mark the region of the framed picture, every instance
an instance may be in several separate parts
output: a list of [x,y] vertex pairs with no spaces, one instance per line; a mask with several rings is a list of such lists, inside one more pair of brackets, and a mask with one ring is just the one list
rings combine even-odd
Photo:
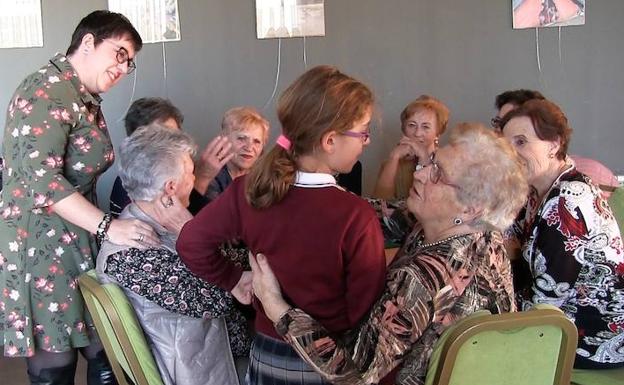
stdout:
[[513,28],[518,29],[542,27],[554,27],[585,24],[585,0],[512,0],[513,18]]
[[324,8],[324,0],[256,0],[256,15],[257,39],[278,38],[298,37],[307,36],[325,36]]

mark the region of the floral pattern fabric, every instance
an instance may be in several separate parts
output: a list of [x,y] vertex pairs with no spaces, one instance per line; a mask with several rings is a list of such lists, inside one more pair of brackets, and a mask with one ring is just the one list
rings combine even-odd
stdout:
[[113,148],[100,107],[100,97],[88,92],[65,56],[59,54],[51,59],[47,65],[27,77],[18,87],[9,103],[2,152],[5,164],[0,205],[0,290],[0,334],[4,342],[4,354],[8,356],[32,356],[35,349],[58,352],[89,345],[88,328],[92,327],[75,279],[83,272],[93,268],[97,247],[94,237],[86,231],[64,220],[52,211],[51,206],[75,192],[95,203],[95,179],[113,163]]
[[134,248],[130,248],[108,256],[105,273],[113,277],[118,284],[151,301],[168,311],[190,317],[210,319],[225,317],[229,340],[233,355],[237,357],[244,357],[249,354],[250,340],[246,319],[236,308],[231,294],[216,286],[212,285],[192,274],[179,258],[177,254],[164,248],[141,250]]
[[585,175],[571,167],[560,175],[542,201],[538,199],[535,189],[531,192],[527,205],[514,225],[513,231],[522,245],[522,267],[530,272],[524,280],[516,281],[519,305],[524,311],[537,303],[547,303],[559,307],[576,325],[579,331],[577,354],[575,366],[589,368],[612,364],[624,366],[624,252],[620,231],[610,209],[598,190]]
[[470,234],[450,238],[438,244],[422,245],[423,233],[417,230],[411,234],[388,270],[384,292],[360,326],[339,338],[329,332],[319,323],[299,309],[289,311],[291,319],[285,338],[311,366],[332,384],[366,384],[377,383],[392,370],[402,363],[396,379],[396,384],[424,384],[429,359],[435,343],[446,328],[475,311],[483,309],[496,313],[515,311],[513,290],[510,268],[500,233],[494,232]]

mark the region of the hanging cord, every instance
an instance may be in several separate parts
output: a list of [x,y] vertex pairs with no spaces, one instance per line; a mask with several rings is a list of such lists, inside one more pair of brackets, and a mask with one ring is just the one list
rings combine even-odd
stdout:
[[138,57],[135,57],[134,60],[137,65],[134,72],[133,73],[133,82],[131,96],[127,106],[123,113],[117,121],[117,122],[121,122],[125,117],[134,99],[136,87],[138,72],[139,65],[138,64]]
[[304,69],[308,70],[307,69],[307,64],[306,47],[306,37],[307,36],[303,35],[303,55]]
[[163,68],[163,83],[165,98],[168,98],[167,76],[166,53],[165,46],[165,42],[162,42],[162,48]]
[[558,48],[559,64],[562,65],[562,53],[561,38],[561,34],[562,28],[560,25],[558,28]]
[[273,99],[276,93],[279,81],[280,70],[281,60],[281,38],[278,38],[278,47],[277,62],[277,66],[275,82],[273,90],[271,95],[264,105],[263,110],[266,110],[269,105]]
[[535,30],[536,36],[535,34],[536,40],[536,55],[538,70],[541,76],[541,65],[540,58],[539,39],[539,28],[536,27]]

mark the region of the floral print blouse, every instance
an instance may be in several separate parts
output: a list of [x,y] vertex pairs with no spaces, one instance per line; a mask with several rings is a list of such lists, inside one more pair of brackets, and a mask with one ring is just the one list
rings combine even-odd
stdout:
[[524,311],[537,303],[547,303],[559,307],[577,326],[579,335],[575,367],[586,368],[598,368],[607,365],[624,366],[624,252],[620,230],[606,202],[587,176],[570,167],[558,177],[542,201],[538,200],[536,190],[531,191],[527,205],[512,228],[522,247],[522,264],[515,275],[526,278],[516,280],[519,305]]
[[449,238],[439,243],[424,246],[422,232],[416,231],[411,234],[388,270],[384,292],[359,327],[340,337],[331,334],[316,321],[299,309],[289,310],[292,320],[284,337],[311,366],[332,384],[370,384],[377,383],[396,367],[402,364],[396,379],[396,384],[424,384],[429,359],[435,343],[446,328],[475,311],[483,309],[498,313],[515,310],[510,268],[500,233],[492,232],[468,234]]
[[205,318],[209,319],[225,317],[232,354],[236,357],[243,357],[249,355],[250,341],[246,318],[236,308],[231,294],[220,288],[210,284],[191,273],[176,253],[164,248],[141,250],[134,248],[130,248],[111,255],[107,259],[107,266],[105,272],[114,278],[118,284],[155,303],[164,309],[174,313],[196,318]]
[[9,103],[1,157],[4,158],[3,185],[0,201],[0,340],[4,342],[4,354],[8,356],[32,356],[37,348],[55,353],[89,345],[88,329],[92,324],[84,305],[76,280],[80,274],[93,268],[97,245],[92,234],[64,220],[51,209],[52,205],[77,192],[94,204],[96,200],[95,191],[96,178],[113,163],[113,148],[100,106],[100,96],[88,92],[65,56],[58,54],[43,67],[27,77],[17,88]]

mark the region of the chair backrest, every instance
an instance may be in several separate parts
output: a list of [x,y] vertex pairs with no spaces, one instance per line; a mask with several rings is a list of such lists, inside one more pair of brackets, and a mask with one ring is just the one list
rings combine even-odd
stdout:
[[135,311],[120,287],[114,284],[100,284],[95,275],[96,271],[92,270],[78,277],[79,285],[89,311],[94,321],[96,328],[119,384],[124,385],[164,385],[152,354],[136,316]]
[[426,384],[445,385],[492,385],[496,384],[517,385],[523,384],[542,385],[569,385],[577,344],[577,331],[575,325],[557,308],[549,306],[525,312],[508,313],[493,315],[480,313],[462,320],[445,332],[436,345],[428,370]]
[[608,200],[608,203],[619,226],[621,234],[624,234],[624,187],[617,187],[611,194]]

